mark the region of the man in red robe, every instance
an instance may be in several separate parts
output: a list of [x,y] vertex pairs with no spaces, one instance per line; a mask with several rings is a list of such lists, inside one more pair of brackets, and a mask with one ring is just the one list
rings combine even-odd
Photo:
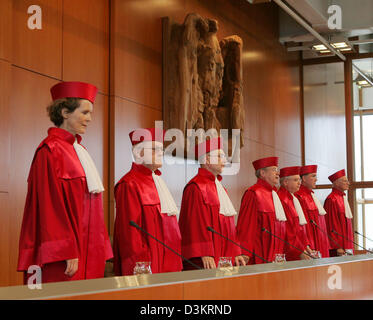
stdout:
[[285,167],[280,170],[280,182],[281,186],[278,192],[278,195],[281,201],[287,218],[286,225],[286,241],[291,245],[285,245],[286,260],[290,261],[293,260],[301,260],[299,259],[307,260],[312,259],[310,256],[313,252],[310,247],[309,241],[307,237],[306,226],[307,222],[306,222],[302,208],[298,200],[293,194],[299,190],[301,184],[299,175],[300,171],[300,166],[294,166],[292,167]]
[[[182,254],[200,267],[207,269],[216,268],[220,257],[231,257],[236,265],[245,265],[244,259],[241,256],[241,251],[240,247],[218,235],[207,230],[207,227],[211,227],[215,230],[234,242],[237,242],[234,218],[237,213],[232,204],[225,189],[221,185],[221,176],[225,163],[225,155],[222,149],[222,142],[221,138],[212,138],[196,146],[196,152],[201,166],[196,176],[190,180],[184,189],[183,194],[179,221],[180,229],[182,236]],[[184,261],[184,270],[189,270],[194,268]]]
[[316,186],[317,178],[317,165],[309,165],[301,167],[300,174],[302,182],[299,191],[295,193],[296,196],[301,204],[304,213],[307,221],[306,227],[307,233],[311,248],[320,252],[322,258],[329,257],[329,241],[328,237],[325,218],[326,212],[319,201],[314,194],[313,190]]
[[[105,262],[113,256],[110,242],[104,222],[102,198],[103,187],[95,167],[94,180],[99,180],[98,190],[91,190],[92,172],[92,167],[88,168],[80,157],[81,152],[86,153],[84,147],[80,145],[82,138],[77,132],[83,134],[89,121],[80,122],[75,120],[77,115],[82,116],[87,110],[81,108],[93,103],[98,89],[92,85],[79,82],[61,82],[54,86],[51,90],[53,101],[59,104],[60,99],[73,98],[79,98],[79,107],[72,112],[68,113],[60,126],[48,129],[48,138],[43,140],[36,150],[31,166],[28,178],[28,189],[19,244],[18,271],[24,272],[24,283],[27,284],[28,280],[32,275],[27,273],[30,266],[35,265],[41,268],[42,283],[98,278],[104,276]],[[68,130],[61,128],[66,126],[66,120],[69,124]],[[91,161],[90,166],[95,166]]]
[[[354,236],[353,238],[352,213],[345,193],[349,188],[349,182],[346,176],[345,170],[341,170],[328,177],[333,185],[332,191],[325,200],[324,207],[327,213],[326,218],[326,222],[329,235],[336,243],[330,241],[330,256],[340,256],[346,254],[346,250],[350,250],[353,254],[353,244]],[[340,247],[336,245],[340,243]]]
[[[284,254],[284,242],[277,238],[285,239],[286,233],[286,217],[280,199],[278,198],[276,185],[279,183],[278,161],[278,157],[268,157],[252,162],[258,179],[256,184],[247,189],[242,198],[239,216],[237,226],[238,237],[241,245],[256,254],[247,254],[251,264],[265,263],[260,257],[264,258],[266,261],[271,262],[275,260],[275,254]],[[272,234],[267,233],[261,228],[264,228]]]
[[160,129],[151,128],[149,129],[139,129],[131,132],[130,137],[133,147],[133,155],[135,160],[130,171],[122,177],[116,185],[114,190],[116,203],[116,215],[114,231],[114,271],[116,275],[133,275],[136,262],[150,262],[152,273],[174,272],[182,270],[181,258],[163,245],[140,230],[130,225],[131,220],[150,234],[164,243],[178,253],[181,253],[181,238],[177,219],[178,209],[167,187],[161,177],[158,169],[162,167],[164,131]]

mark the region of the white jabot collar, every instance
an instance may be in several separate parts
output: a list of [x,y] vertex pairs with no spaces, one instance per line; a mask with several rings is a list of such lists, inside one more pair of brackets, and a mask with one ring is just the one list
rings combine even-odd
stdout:
[[152,177],[156,187],[158,194],[160,200],[161,212],[167,214],[168,216],[177,215],[179,214],[179,211],[171,194],[166,184],[162,178],[158,175],[153,172],[152,173]]
[[276,217],[278,221],[287,221],[286,217],[281,201],[278,196],[277,191],[276,193],[273,189],[272,191],[272,195],[275,211]]
[[292,194],[294,206],[298,215],[299,219],[299,223],[300,225],[304,225],[308,223],[307,222],[305,218],[303,210],[299,201],[294,195],[294,194],[290,193]]
[[237,215],[237,213],[227,193],[221,183],[216,177],[215,179],[215,183],[219,200],[220,204],[220,206],[219,213],[224,215],[225,216],[232,216]]
[[311,192],[311,195],[318,209],[320,215],[325,215],[326,213],[325,209],[323,207],[318,199],[314,194],[315,193]]
[[74,148],[82,166],[85,173],[88,189],[90,193],[100,193],[104,191],[104,188],[100,176],[94,163],[92,159],[87,150],[76,141],[75,141],[73,145]]

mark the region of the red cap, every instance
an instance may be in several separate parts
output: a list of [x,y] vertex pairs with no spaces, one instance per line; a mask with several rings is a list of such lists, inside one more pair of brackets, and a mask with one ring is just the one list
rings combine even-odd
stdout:
[[300,169],[300,175],[304,175],[313,173],[317,173],[317,165],[305,165],[307,166],[302,166]]
[[211,152],[211,151],[221,149],[223,148],[223,140],[221,137],[218,137],[214,138],[208,139],[201,143],[195,146],[195,154],[197,157],[198,158],[201,156]]
[[293,166],[291,167],[286,167],[281,169],[280,172],[280,178],[289,176],[298,175],[299,175],[301,166]]
[[252,162],[253,165],[255,170],[257,170],[268,167],[273,166],[278,166],[278,162],[279,158],[277,157],[266,157],[268,158],[264,158],[256,160]]
[[332,183],[336,180],[344,176],[346,176],[345,170],[343,169],[339,171],[338,171],[335,173],[329,176],[328,178]]
[[80,82],[60,82],[52,87],[50,90],[52,97],[53,101],[64,98],[79,98],[88,100],[92,103],[94,103],[96,95],[98,90],[97,87],[91,84]]
[[133,131],[129,133],[129,135],[132,145],[135,145],[141,142],[146,141],[157,141],[163,143],[164,141],[165,130],[158,128],[141,128]]

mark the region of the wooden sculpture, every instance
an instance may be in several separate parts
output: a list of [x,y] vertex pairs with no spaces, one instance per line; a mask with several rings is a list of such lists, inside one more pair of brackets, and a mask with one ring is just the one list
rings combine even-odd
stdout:
[[163,113],[165,129],[176,128],[181,129],[187,137],[187,129],[202,129],[206,131],[213,128],[219,133],[220,129],[229,129],[231,139],[231,129],[240,129],[240,148],[243,144],[244,112],[242,92],[242,65],[241,61],[242,49],[242,41],[240,37],[234,35],[223,39],[219,42],[217,38],[218,24],[216,20],[204,18],[197,14],[191,13],[186,16],[183,24],[172,22],[167,18],[163,18],[163,78],[164,90]]

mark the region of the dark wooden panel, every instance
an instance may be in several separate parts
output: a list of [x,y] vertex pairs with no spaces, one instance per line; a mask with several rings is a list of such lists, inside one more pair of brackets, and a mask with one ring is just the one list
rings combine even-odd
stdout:
[[[61,80],[62,60],[62,0],[13,0],[13,57],[12,62],[17,65]],[[28,19],[31,15],[26,12],[31,5],[39,5],[42,10],[42,30],[35,29],[30,31],[27,24]]]
[[0,192],[5,192],[9,190],[9,176],[10,154],[10,137],[9,106],[10,92],[11,74],[11,70],[10,63],[0,60],[0,126],[0,148],[1,152],[0,157],[0,166],[1,170],[0,179]]
[[12,0],[2,0],[0,3],[0,11],[1,15],[0,24],[0,59],[5,59],[3,60],[11,61],[11,57],[12,45],[11,47],[12,39]]
[[10,224],[11,213],[9,210],[9,194],[0,192],[0,262],[2,266],[0,274],[0,286],[9,286],[14,284],[11,283],[9,275],[11,271],[9,267],[9,262],[10,244],[11,238],[11,234],[9,230]]
[[162,27],[161,18],[165,16],[171,16],[182,20],[184,18],[183,5],[184,1],[180,0],[162,2],[158,1],[130,0],[126,1],[114,0],[112,3],[112,34],[114,66],[113,67],[113,77],[114,81],[112,91],[114,95],[126,98],[138,103],[162,110]]
[[78,1],[72,0],[64,0],[63,5],[63,81],[71,81],[69,80],[88,82],[96,85],[102,93],[108,94],[109,78],[108,80],[109,70],[109,1],[103,0],[83,0]]

